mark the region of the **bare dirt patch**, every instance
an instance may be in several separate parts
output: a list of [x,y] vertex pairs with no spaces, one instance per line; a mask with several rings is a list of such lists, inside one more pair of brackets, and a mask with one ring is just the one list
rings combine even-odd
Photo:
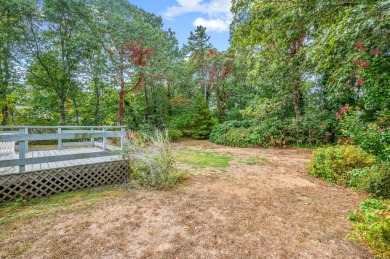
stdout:
[[[287,149],[253,149],[224,147],[205,141],[186,141],[174,144],[176,149],[184,148],[202,151],[224,153],[233,156],[229,166],[223,169],[209,168],[202,168],[203,173],[193,173],[188,181],[174,189],[166,191],[150,190],[116,190],[114,196],[108,192],[106,197],[92,203],[87,200],[77,200],[65,209],[52,210],[31,217],[17,218],[0,223],[0,257],[57,258],[245,258],[371,258],[370,253],[364,248],[345,239],[351,228],[346,215],[357,207],[359,203],[366,196],[347,190],[337,188],[327,183],[311,177],[305,171],[305,165],[309,160],[311,151]],[[259,159],[259,163],[245,163],[248,158]],[[185,168],[192,170],[190,166],[183,164]]]

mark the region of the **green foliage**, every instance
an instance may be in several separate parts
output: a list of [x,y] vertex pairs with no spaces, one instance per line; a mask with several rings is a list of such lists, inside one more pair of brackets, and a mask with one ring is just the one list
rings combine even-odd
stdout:
[[174,159],[168,135],[157,130],[154,133],[144,134],[140,138],[135,135],[125,144],[125,156],[129,159],[131,171],[131,178],[138,182],[140,185],[148,187],[165,187],[172,186],[188,178],[188,175],[184,172],[178,171],[174,166]]
[[353,223],[354,231],[350,238],[353,240],[357,239],[368,245],[375,256],[379,258],[390,258],[390,201],[373,199],[369,199],[362,202],[359,207],[359,210],[353,212],[348,216]]
[[347,173],[347,186],[355,187],[355,188],[366,191],[375,195],[386,199],[390,199],[390,166],[389,162],[381,162],[369,167],[360,168],[352,170]]
[[310,174],[327,180],[328,181],[346,185],[348,171],[355,169],[373,165],[375,162],[375,157],[368,154],[364,151],[358,147],[352,146],[339,146],[337,147],[320,148],[314,151],[309,169]]
[[261,140],[261,136],[255,129],[249,121],[228,121],[214,127],[210,135],[210,141],[219,144],[238,147],[252,147],[258,144],[260,144]]
[[175,154],[175,158],[180,162],[189,164],[198,167],[208,167],[221,168],[225,168],[230,165],[229,164],[229,163],[232,158],[230,155],[219,154],[210,152],[204,152],[193,150],[182,150]]
[[273,146],[284,146],[292,142],[294,138],[289,130],[290,126],[284,124],[277,120],[269,119],[258,122],[248,120],[240,121],[227,121],[214,127],[210,135],[210,140],[215,143],[229,146],[242,147],[249,147],[260,146],[264,147]]
[[352,111],[344,113],[340,123],[341,124],[343,133],[347,136],[353,139],[354,142],[367,152],[375,155],[384,160],[390,161],[390,128],[386,127],[386,125],[388,122],[388,118],[381,118],[382,121],[377,123],[364,123],[357,113],[357,112]]
[[206,139],[208,138],[210,134],[212,129],[216,122],[212,117],[209,111],[208,105],[207,104],[204,98],[198,98],[198,100],[194,103],[192,116],[193,116],[190,123],[191,127],[191,137],[195,139]]
[[216,118],[212,117],[206,102],[204,98],[197,98],[191,102],[190,100],[188,104],[186,104],[177,111],[177,116],[174,117],[169,124],[170,129],[180,130],[182,132],[182,136],[189,137],[196,139],[207,139],[213,127],[217,122]]
[[184,136],[182,131],[177,129],[168,129],[168,137],[172,140],[177,140],[183,137]]

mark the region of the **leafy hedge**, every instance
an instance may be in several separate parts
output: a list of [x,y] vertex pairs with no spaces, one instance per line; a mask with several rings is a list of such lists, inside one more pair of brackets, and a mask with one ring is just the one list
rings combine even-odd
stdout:
[[237,121],[233,120],[234,121],[227,121],[214,127],[210,135],[210,141],[219,144],[237,147],[249,147],[260,146],[264,147],[275,146],[283,146],[292,143],[294,139],[287,129],[286,131],[286,125],[282,125],[280,121],[272,120],[265,120],[260,122],[256,122],[252,120]]

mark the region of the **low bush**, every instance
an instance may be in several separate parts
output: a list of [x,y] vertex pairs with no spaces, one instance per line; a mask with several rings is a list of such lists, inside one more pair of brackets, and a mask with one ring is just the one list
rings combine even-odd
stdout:
[[368,245],[374,255],[379,258],[390,258],[390,201],[385,201],[374,199],[370,199],[362,202],[359,207],[359,210],[353,212],[348,216],[353,223],[354,232],[349,236],[353,240],[358,240]]
[[156,130],[154,133],[144,134],[139,137],[135,136],[129,139],[125,146],[125,156],[129,159],[131,171],[131,179],[135,180],[142,186],[154,187],[163,186],[171,186],[180,182],[188,178],[186,173],[178,171],[174,166],[174,159],[168,135],[168,133],[164,133]]
[[229,146],[240,147],[252,147],[261,143],[261,135],[254,129],[253,124],[248,121],[229,121],[222,124],[215,126],[212,131],[210,135],[210,141],[215,143]]
[[348,186],[358,188],[356,189],[364,190],[377,196],[383,198],[390,199],[390,163],[386,162],[381,162],[383,163],[378,163],[370,167],[366,167],[352,170],[347,173],[347,179],[348,177],[347,184]]
[[168,136],[171,140],[175,140],[183,138],[184,135],[182,131],[177,129],[168,129]]
[[327,180],[328,181],[346,185],[348,179],[347,175],[348,171],[373,165],[375,162],[376,156],[370,155],[358,147],[354,146],[338,146],[336,147],[320,148],[314,151],[309,169],[309,172],[313,175]]
[[264,147],[275,146],[284,146],[293,142],[294,139],[287,129],[287,132],[284,125],[279,122],[274,120],[264,120],[260,122],[246,120],[242,121],[227,121],[214,127],[210,135],[210,141],[219,144],[238,147],[249,147],[260,146]]

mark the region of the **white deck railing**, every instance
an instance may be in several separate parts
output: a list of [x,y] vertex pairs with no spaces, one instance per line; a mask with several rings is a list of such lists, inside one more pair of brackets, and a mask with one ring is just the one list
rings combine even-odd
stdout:
[[[109,156],[113,155],[113,146],[107,143],[107,138],[120,138],[120,146],[118,149],[123,150],[126,135],[124,126],[0,126],[0,142],[18,142],[19,144],[14,147],[19,150],[19,156],[17,159],[13,158],[0,161],[0,168],[5,167],[19,166],[19,172],[25,172],[25,165],[43,163],[81,159],[96,157]],[[52,156],[42,157],[26,158],[26,154],[28,153],[29,141],[43,141],[46,140],[57,140],[57,149],[62,151],[63,147],[76,146],[85,146],[98,147],[103,150],[99,152],[73,154]],[[38,129],[44,129],[57,131],[57,133],[45,133],[37,134],[32,132]],[[63,140],[79,140],[81,139],[89,139],[89,142],[63,142]],[[98,138],[102,138],[102,143],[94,140]]]

